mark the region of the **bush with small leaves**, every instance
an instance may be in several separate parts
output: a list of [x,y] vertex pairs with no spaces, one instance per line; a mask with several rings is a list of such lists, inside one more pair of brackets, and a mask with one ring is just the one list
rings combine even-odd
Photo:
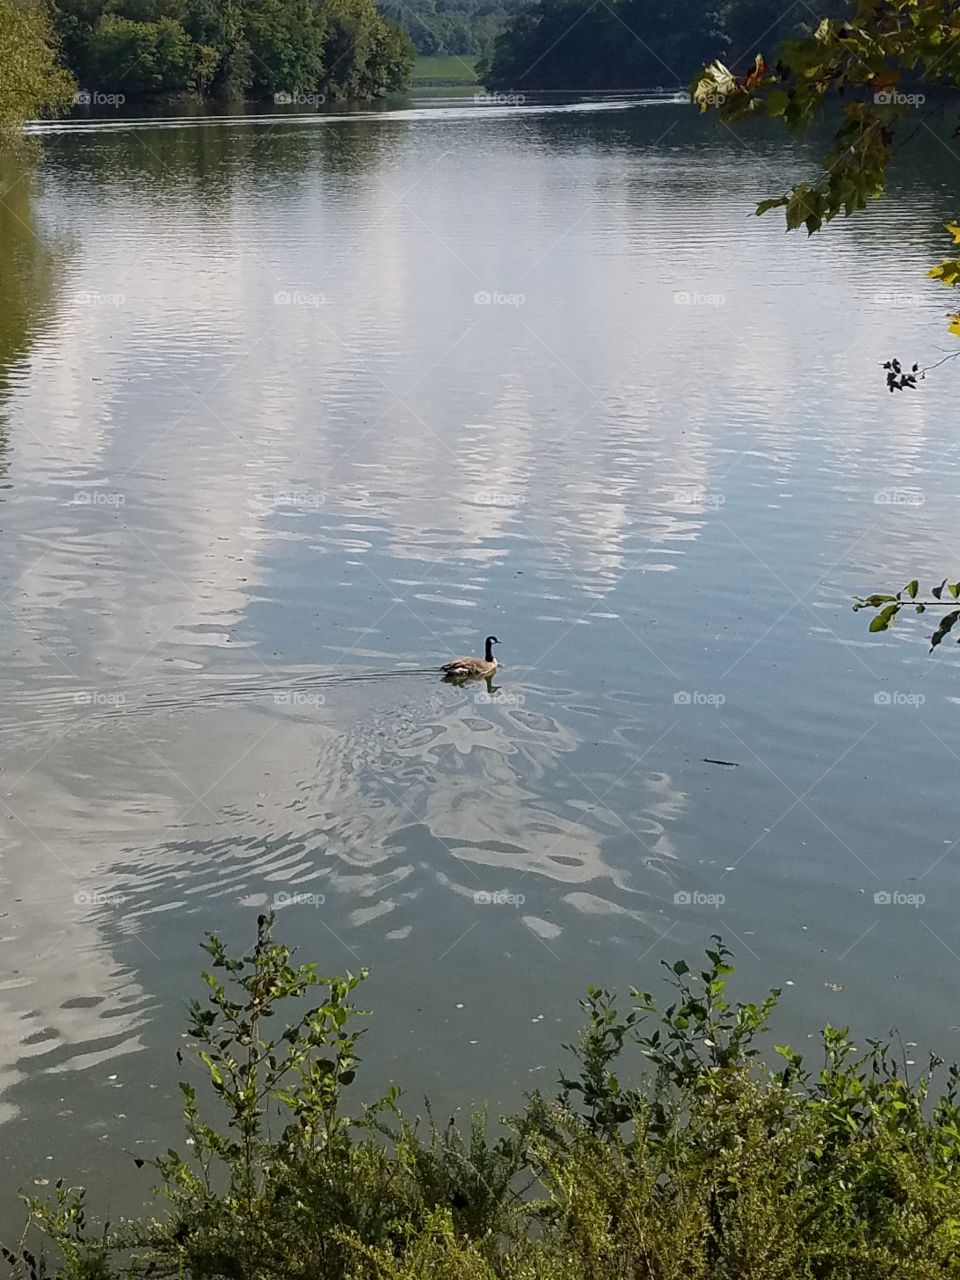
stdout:
[[[28,1198],[28,1236],[3,1255],[16,1276],[37,1280],[129,1280],[145,1276],[216,1280],[728,1280],[903,1280],[960,1276],[960,1072],[952,1067],[938,1098],[932,1093],[938,1058],[915,1081],[886,1044],[856,1049],[844,1029],[826,1027],[819,1071],[785,1045],[766,1062],[759,1044],[779,992],[756,1003],[731,1002],[726,992],[732,957],[718,936],[698,973],[682,961],[666,966],[674,994],[663,1011],[650,994],[633,990],[625,1013],[613,993],[593,988],[584,1003],[588,1023],[573,1051],[579,1069],[562,1075],[555,1099],[535,1094],[494,1140],[483,1113],[474,1115],[467,1133],[429,1121],[425,1135],[401,1114],[396,1089],[350,1118],[342,1106],[358,1062],[351,996],[362,977],[319,979],[312,965],[296,965],[263,918],[253,953],[235,960],[216,937],[207,940],[209,1000],[190,1006],[193,1051],[226,1115],[226,1127],[206,1122],[193,1084],[184,1083],[186,1128],[195,1148],[189,1162],[172,1151],[155,1162],[171,1209],[164,1219],[93,1230],[80,1191],[58,1183],[53,1203]],[[271,1020],[320,989],[322,998],[282,1025]],[[654,1070],[632,1074],[631,1055],[645,1059]],[[277,1137],[270,1136],[274,1117],[284,1121]]]

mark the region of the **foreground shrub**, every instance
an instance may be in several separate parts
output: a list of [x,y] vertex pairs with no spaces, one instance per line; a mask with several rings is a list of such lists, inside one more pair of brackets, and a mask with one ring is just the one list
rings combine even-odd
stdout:
[[[718,938],[699,975],[681,961],[668,968],[675,995],[662,1013],[650,994],[633,991],[624,1014],[610,993],[592,989],[583,1004],[587,1022],[573,1053],[577,1065],[552,1100],[538,1095],[492,1139],[485,1115],[475,1115],[466,1133],[428,1121],[424,1132],[402,1115],[396,1090],[352,1117],[342,1106],[359,1064],[354,993],[367,974],[323,979],[272,938],[272,919],[263,916],[253,952],[232,958],[217,937],[207,939],[209,1000],[190,1006],[190,1041],[226,1120],[217,1127],[205,1118],[193,1083],[181,1083],[190,1159],[172,1150],[154,1162],[168,1209],[164,1217],[95,1233],[88,1225],[82,1192],[58,1184],[53,1204],[27,1198],[28,1230],[18,1248],[3,1253],[17,1276],[89,1280],[150,1275],[209,1280],[791,1280],[882,1280],[960,1276],[960,1116],[954,1067],[937,1099],[930,1092],[938,1059],[912,1084],[884,1044],[857,1051],[843,1030],[825,1029],[823,1065],[812,1072],[790,1048],[777,1047],[783,1067],[763,1066],[758,1043],[780,992],[757,1004],[731,1004],[725,992],[731,957]],[[653,1067],[630,1083],[623,1072],[631,1052]],[[292,1007],[303,1011],[285,1024],[278,1015]]]

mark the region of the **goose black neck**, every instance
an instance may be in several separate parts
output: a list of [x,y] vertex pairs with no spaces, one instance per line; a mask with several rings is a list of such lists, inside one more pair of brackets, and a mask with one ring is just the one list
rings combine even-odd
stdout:
[[487,637],[485,643],[485,659],[488,663],[493,661],[493,656],[492,643],[493,645],[492,637]]

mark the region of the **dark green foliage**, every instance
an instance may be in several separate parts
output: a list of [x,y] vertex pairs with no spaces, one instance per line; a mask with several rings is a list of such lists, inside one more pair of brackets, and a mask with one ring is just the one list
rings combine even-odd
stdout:
[[246,0],[244,7],[245,64],[249,68],[247,85],[258,98],[278,91],[290,93],[305,93],[319,86],[324,78],[327,25],[326,11],[308,0]]
[[[361,1033],[351,1028],[356,977],[322,979],[273,940],[270,919],[263,918],[254,952],[236,960],[211,936],[208,1001],[191,1004],[189,1036],[227,1124],[210,1124],[192,1083],[182,1083],[191,1159],[172,1150],[154,1162],[171,1209],[164,1219],[97,1233],[88,1222],[83,1192],[58,1183],[52,1204],[29,1198],[29,1229],[18,1246],[2,1253],[17,1277],[87,1280],[145,1276],[217,1280],[728,1280],[894,1280],[960,1276],[960,1108],[955,1067],[937,1100],[930,1091],[938,1059],[915,1082],[881,1043],[857,1051],[841,1028],[823,1031],[823,1066],[812,1072],[797,1052],[778,1046],[782,1067],[763,1067],[756,1042],[778,997],[775,991],[759,1004],[730,1002],[726,992],[730,956],[718,938],[697,975],[682,961],[667,967],[675,996],[661,1013],[650,995],[635,990],[624,1013],[610,993],[593,990],[585,1001],[588,1023],[574,1053],[578,1066],[554,1101],[535,1094],[495,1141],[482,1114],[474,1115],[467,1133],[429,1121],[424,1135],[399,1112],[396,1091],[350,1119],[343,1111],[343,1091],[353,1082]],[[655,1068],[621,1084],[630,1052]],[[302,1001],[308,1006],[285,1023],[287,1007]]]
[[383,21],[368,0],[327,0],[325,11],[328,24],[326,55],[329,70],[330,88],[333,95],[346,98],[371,96],[378,87],[372,78]]
[[734,0],[723,8],[723,30],[727,50],[716,50],[712,57],[722,56],[725,63],[735,70],[747,69],[754,64],[756,55],[778,49],[786,41],[803,35],[806,30],[816,27],[821,17],[841,17],[846,9],[845,0],[819,0],[808,8],[804,5],[771,4],[769,0]]
[[169,17],[163,17],[154,22],[135,21],[105,13],[98,21],[87,43],[86,62],[88,82],[93,85],[111,85],[111,91],[134,97],[183,89],[203,90],[212,78],[218,61],[216,50],[192,40],[180,23]]
[[[939,88],[960,83],[960,7],[952,0],[849,0],[837,14],[835,8],[766,57],[758,53],[748,75],[738,74],[718,59],[700,73],[691,89],[701,109],[717,109],[724,121],[737,122],[758,115],[780,120],[793,130],[803,130],[839,102],[844,106],[817,182],[799,182],[788,193],[760,202],[757,213],[783,207],[788,229],[804,226],[810,235],[841,214],[848,216],[865,208],[868,200],[882,194],[898,131],[910,138],[915,109],[926,101],[919,88]],[[931,272],[951,286],[955,283],[941,268]]]
[[635,7],[632,0],[620,0],[610,8],[584,0],[540,0],[511,23],[496,41],[488,68],[480,70],[481,79],[491,88],[524,91],[555,91],[573,94],[593,90],[628,90],[637,85],[680,84],[680,75],[664,68],[662,63],[630,33],[627,9]]
[[[181,17],[181,23],[195,42],[216,48],[218,55],[218,63],[208,91],[213,95],[228,98],[244,95],[253,84],[252,58],[247,31],[247,12],[238,0],[190,0]],[[77,0],[60,0],[61,3],[77,3]],[[90,0],[78,1],[87,4]]]
[[812,10],[803,5],[784,5],[776,0],[616,0],[596,5],[589,0],[538,0],[512,17],[497,40],[482,76],[490,88],[574,93],[587,90],[620,92],[661,87],[681,90],[706,62],[721,57],[734,68],[751,61],[761,44],[767,49],[800,32],[821,13],[838,11],[843,0],[821,0]]
[[414,63],[414,49],[410,36],[398,26],[390,22],[377,22],[371,43],[371,54],[367,68],[366,82],[373,85],[373,91],[402,88],[408,84]]
[[249,94],[262,99],[285,94],[284,100],[304,95],[315,104],[328,97],[369,97],[405,86],[415,57],[411,43],[397,26],[379,14],[374,0],[55,0],[53,14],[66,61],[83,86],[102,94],[121,94],[126,100],[180,92],[230,96]]

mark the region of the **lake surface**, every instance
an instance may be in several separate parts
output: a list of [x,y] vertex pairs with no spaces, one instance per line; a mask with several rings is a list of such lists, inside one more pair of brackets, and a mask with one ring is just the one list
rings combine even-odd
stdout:
[[[58,1176],[90,1185],[101,1212],[135,1209],[150,1183],[129,1161],[179,1139],[176,1053],[209,929],[244,947],[264,906],[279,904],[278,931],[329,973],[370,966],[361,1003],[373,1011],[358,1090],[368,1098],[394,1078],[416,1111],[427,1094],[440,1114],[485,1097],[496,1114],[534,1087],[552,1088],[586,985],[657,987],[659,961],[696,957],[716,932],[737,952],[737,994],[785,988],[775,1031],[803,1050],[826,1021],[904,1040],[960,1057],[957,781],[960,770],[958,650],[949,642],[928,658],[929,614],[876,638],[849,608],[853,594],[958,573],[956,366],[945,365],[914,394],[888,395],[878,364],[891,355],[927,363],[949,349],[946,294],[924,272],[944,251],[946,153],[925,139],[886,203],[808,242],[751,208],[810,169],[816,150],[771,135],[728,132],[671,102],[494,107],[438,98],[360,114],[66,123],[38,131],[33,175],[8,162],[0,188],[0,477],[2,686],[0,808],[0,1223],[16,1219],[15,1189]],[[494,632],[502,642],[495,689],[444,686],[432,671]]]

